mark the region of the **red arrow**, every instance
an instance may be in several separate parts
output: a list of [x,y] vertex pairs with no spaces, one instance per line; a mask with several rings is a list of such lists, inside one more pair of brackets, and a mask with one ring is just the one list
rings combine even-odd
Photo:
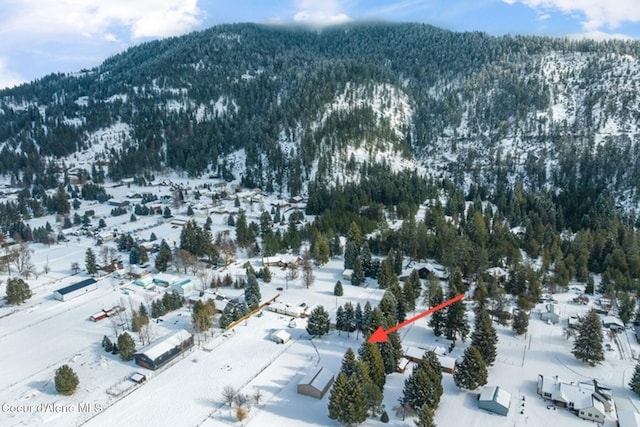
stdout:
[[440,304],[432,308],[390,328],[386,331],[380,326],[376,330],[369,338],[367,342],[371,343],[382,342],[388,342],[388,334],[394,332],[399,329],[448,306],[463,299],[465,294],[461,294]]

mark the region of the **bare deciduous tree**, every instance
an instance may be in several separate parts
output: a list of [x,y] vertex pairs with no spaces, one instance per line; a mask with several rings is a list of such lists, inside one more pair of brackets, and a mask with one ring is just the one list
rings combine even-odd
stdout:
[[235,399],[236,394],[238,394],[237,390],[232,386],[228,385],[223,388],[222,392],[222,396],[224,401],[228,406],[232,405]]
[[27,242],[20,242],[12,251],[13,254],[11,258],[12,258],[18,272],[22,274],[27,270],[33,268],[33,264],[31,260],[31,255],[33,251],[29,248]]
[[257,388],[256,389],[253,394],[252,397],[253,402],[257,405],[259,405],[263,397],[263,394],[261,390]]

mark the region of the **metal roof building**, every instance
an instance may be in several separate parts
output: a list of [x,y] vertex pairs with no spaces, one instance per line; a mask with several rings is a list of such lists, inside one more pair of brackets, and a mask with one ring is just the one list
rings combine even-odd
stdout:
[[334,382],[334,373],[323,367],[319,367],[312,370],[297,384],[297,393],[320,399],[323,397]]
[[86,293],[97,289],[97,284],[96,279],[90,278],[56,290],[53,294],[55,299],[61,301],[67,301],[73,298],[77,297]]
[[147,369],[155,370],[190,348],[194,346],[194,338],[192,334],[186,330],[182,329],[176,331],[169,335],[149,345],[142,349],[134,355],[135,363]]

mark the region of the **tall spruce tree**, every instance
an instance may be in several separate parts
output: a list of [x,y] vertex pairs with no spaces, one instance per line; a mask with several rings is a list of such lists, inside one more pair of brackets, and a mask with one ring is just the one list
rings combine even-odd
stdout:
[[349,377],[347,384],[347,394],[349,397],[347,407],[345,424],[350,425],[356,425],[365,421],[368,416],[367,398],[364,390],[365,385],[361,382],[359,377],[355,373]]
[[495,328],[493,327],[491,319],[488,313],[485,309],[478,309],[476,313],[475,324],[474,330],[471,336],[471,344],[478,349],[487,367],[492,366],[496,358],[498,337]]
[[244,294],[245,302],[250,310],[255,310],[260,306],[261,294],[258,282],[256,277],[254,273],[250,272],[247,275],[247,283],[244,290]]
[[435,413],[434,409],[429,406],[428,404],[424,404],[417,412],[417,418],[415,422],[416,427],[436,427],[434,420]]
[[636,364],[634,372],[631,380],[629,384],[630,389],[635,393],[640,396],[640,363]]
[[594,309],[591,309],[585,318],[580,322],[572,351],[573,355],[580,360],[587,363],[591,366],[598,364],[604,360],[604,354],[602,342],[603,338],[602,328],[600,318]]
[[[445,326],[446,320],[446,310],[439,310],[431,314],[429,321],[429,326],[433,329],[434,335],[438,337],[442,335]],[[431,287],[431,291],[429,297],[429,306],[434,307],[444,302],[444,297],[442,289],[439,283],[436,287]]]
[[367,410],[374,416],[380,412],[383,398],[382,392],[376,384],[371,379],[369,375],[370,368],[368,366],[366,362],[358,361],[354,367],[353,379],[361,384],[363,392],[365,397]]
[[324,308],[324,307],[320,305],[313,309],[309,317],[308,322],[306,329],[307,331],[312,337],[321,336],[329,332],[330,326],[329,314]]
[[163,239],[160,244],[159,250],[156,256],[155,261],[155,266],[158,271],[163,272],[167,271],[169,263],[172,259],[172,252],[167,242]]
[[463,360],[458,366],[453,376],[454,382],[458,387],[470,390],[474,390],[477,388],[486,384],[488,379],[488,371],[481,354],[475,346],[471,345],[465,350]]
[[[402,406],[407,406],[417,411],[426,404],[434,410],[438,407],[440,400],[443,393],[441,368],[437,357],[434,352],[427,352],[421,361],[414,368],[410,377],[406,378],[402,397],[398,400]],[[432,356],[428,354],[432,353]]]
[[369,370],[369,376],[374,383],[378,386],[381,391],[383,390],[386,378],[384,363],[377,344],[373,343],[369,343],[365,341],[362,344],[359,350],[359,360],[367,363]]
[[87,272],[91,275],[95,275],[97,272],[96,256],[91,248],[86,249],[85,258],[85,265]]
[[339,306],[336,310],[336,330],[338,330],[340,335],[342,331],[346,330],[345,321],[345,315],[344,311],[343,306]]
[[[458,301],[446,307],[445,327],[445,337],[455,343],[458,334],[463,342],[469,334],[469,326],[466,314],[466,309],[463,301]],[[462,274],[458,268],[452,276],[449,285],[448,299],[453,298],[463,292],[462,278]]]
[[117,345],[121,359],[127,361],[132,360],[136,350],[134,341],[130,335],[126,332],[125,332],[118,336]]
[[365,283],[365,278],[363,266],[362,262],[359,256],[356,256],[354,263],[353,271],[351,277],[351,284],[354,286],[361,286]]
[[356,363],[356,358],[353,350],[349,347],[346,351],[342,361],[341,368],[341,372],[344,372],[349,377],[354,371]]
[[529,321],[529,317],[528,313],[524,310],[520,308],[515,315],[512,322],[512,328],[517,335],[521,335],[526,333],[528,329]]
[[350,396],[349,397],[348,380],[348,376],[343,372],[339,372],[337,377],[333,384],[329,397],[329,402],[328,406],[329,414],[329,418],[344,424],[346,423]]

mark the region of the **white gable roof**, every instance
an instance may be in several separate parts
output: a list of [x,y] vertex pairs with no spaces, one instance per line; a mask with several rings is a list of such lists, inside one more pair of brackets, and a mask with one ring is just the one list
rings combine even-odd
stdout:
[[510,408],[511,395],[509,392],[497,386],[485,386],[482,391],[479,398],[480,401],[493,401],[506,408]]

